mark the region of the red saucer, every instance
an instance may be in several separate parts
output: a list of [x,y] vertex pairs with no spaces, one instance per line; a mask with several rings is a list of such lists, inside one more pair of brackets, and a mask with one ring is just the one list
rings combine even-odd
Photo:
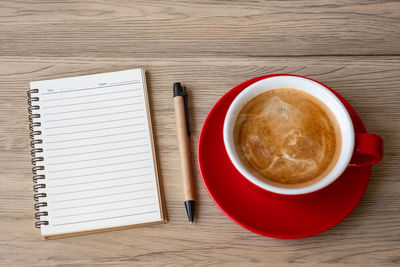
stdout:
[[[301,238],[311,236],[326,231],[341,221],[356,207],[366,190],[371,173],[371,167],[361,167],[349,168],[333,183],[327,187],[316,192],[304,195],[286,196],[268,192],[254,185],[243,177],[235,168],[228,157],[223,143],[223,125],[225,116],[230,104],[241,91],[256,81],[270,77],[289,74],[277,74],[257,77],[239,84],[224,95],[215,105],[209,113],[202,128],[199,141],[198,157],[202,179],[209,194],[220,209],[231,219],[243,227],[257,234],[277,238]],[[366,132],[365,126],[359,116],[347,101],[337,93],[327,86],[323,85],[335,93],[348,110],[354,124],[355,132]]]

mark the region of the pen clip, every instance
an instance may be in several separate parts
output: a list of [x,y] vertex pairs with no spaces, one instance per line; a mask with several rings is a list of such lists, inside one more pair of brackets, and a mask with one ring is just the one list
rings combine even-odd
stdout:
[[188,96],[185,85],[183,88],[182,94],[184,102],[185,115],[187,131],[188,136],[192,135],[191,134],[190,129],[189,119],[188,102]]

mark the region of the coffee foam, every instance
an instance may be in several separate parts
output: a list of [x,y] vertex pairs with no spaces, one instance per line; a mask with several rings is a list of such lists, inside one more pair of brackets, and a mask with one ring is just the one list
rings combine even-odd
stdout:
[[338,158],[341,142],[339,127],[331,111],[322,103],[311,95],[295,89],[274,89],[258,95],[245,105],[239,114],[235,124],[234,135],[237,153],[246,167],[257,176],[272,184],[287,187],[298,187],[313,183],[322,178],[334,167]]

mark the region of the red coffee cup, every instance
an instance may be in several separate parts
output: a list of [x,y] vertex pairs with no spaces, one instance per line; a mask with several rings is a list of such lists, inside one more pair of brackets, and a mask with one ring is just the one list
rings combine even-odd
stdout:
[[[308,78],[294,75],[279,75],[260,80],[252,84],[243,90],[234,100],[231,104],[225,117],[223,133],[224,142],[227,153],[231,161],[237,170],[248,180],[258,186],[268,191],[280,194],[290,195],[294,195],[310,193],[321,189],[327,186],[333,182],[349,167],[360,167],[375,164],[382,160],[383,154],[383,143],[382,138],[375,134],[355,132],[351,118],[347,110],[335,94],[330,91],[327,87],[320,83]],[[283,187],[266,182],[265,179],[261,179],[248,170],[242,162],[236,151],[234,142],[233,133],[234,126],[238,115],[244,105],[256,96],[269,90],[277,89],[279,88],[293,88],[307,93],[318,99],[325,104],[336,118],[339,125],[342,138],[341,150],[336,164],[330,172],[317,182],[294,188]]]

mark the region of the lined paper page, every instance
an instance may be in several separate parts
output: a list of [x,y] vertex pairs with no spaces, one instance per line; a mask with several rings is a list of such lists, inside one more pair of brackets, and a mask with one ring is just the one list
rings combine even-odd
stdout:
[[41,126],[35,129],[43,132],[37,139],[43,139],[43,144],[35,146],[42,147],[44,151],[36,156],[44,156],[44,161],[39,164],[45,166],[45,170],[40,173],[45,175],[46,188],[38,192],[46,192],[47,197],[39,199],[49,204],[40,211],[48,211],[48,215],[40,219],[49,221],[49,225],[42,227],[42,235],[55,235],[152,222],[162,220],[155,158],[154,151],[144,75],[141,69],[36,82],[31,82],[31,88],[40,89],[38,94],[40,110],[37,110],[41,117],[35,121],[41,122]]

